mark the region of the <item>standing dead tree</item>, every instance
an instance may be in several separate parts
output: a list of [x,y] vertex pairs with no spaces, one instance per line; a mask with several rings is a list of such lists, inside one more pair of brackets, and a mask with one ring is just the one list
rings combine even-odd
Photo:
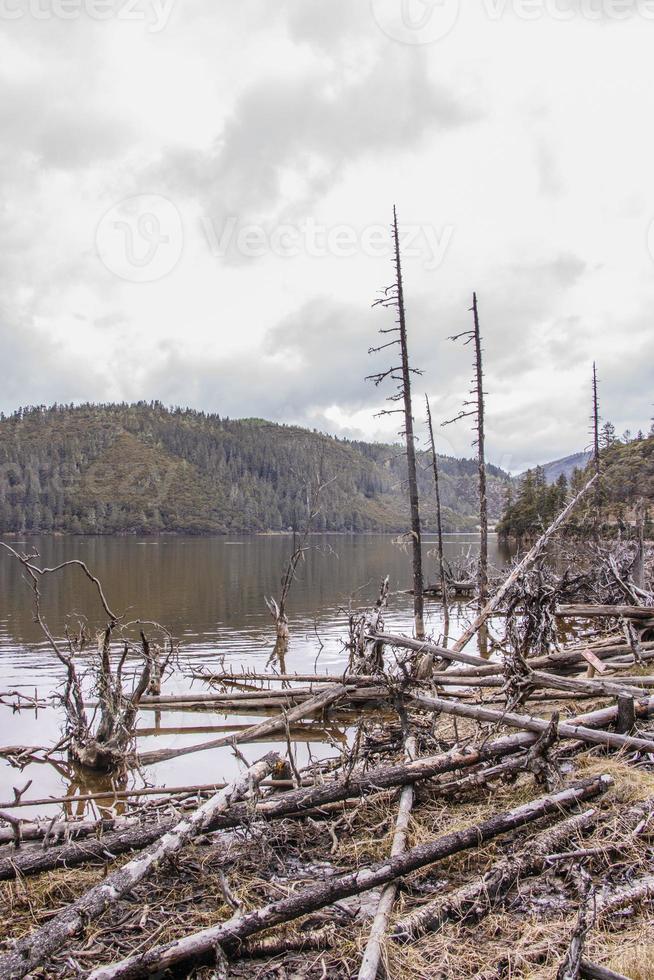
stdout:
[[[61,700],[66,714],[65,739],[59,746],[67,745],[71,760],[91,769],[101,771],[120,771],[124,769],[129,747],[133,741],[136,716],[140,700],[147,690],[151,677],[151,654],[149,642],[144,632],[140,630],[140,646],[126,639],[121,639],[121,651],[115,669],[112,663],[112,641],[122,619],[109,606],[101,584],[82,560],[69,560],[51,568],[36,566],[37,552],[21,554],[5,542],[0,542],[1,546],[22,566],[33,593],[34,617],[54,653],[67,672]],[[74,634],[67,627],[65,644],[54,636],[43,615],[41,599],[40,582],[46,577],[67,568],[79,568],[93,584],[108,622],[96,636],[97,658],[95,685],[98,701],[98,711],[90,720],[87,715],[81,679],[74,659],[87,648],[90,638],[87,628],[81,623]],[[144,663],[130,695],[125,692],[123,679],[126,658],[136,652]]]
[[473,305],[470,311],[473,315],[473,329],[462,332],[449,338],[454,341],[464,338],[465,346],[474,342],[475,352],[474,364],[475,375],[470,393],[472,397],[464,402],[464,407],[456,417],[443,423],[448,425],[467,417],[472,417],[476,420],[474,426],[477,436],[473,444],[477,446],[479,490],[480,552],[478,576],[478,595],[480,608],[488,599],[488,512],[486,482],[484,401],[482,349],[477,297],[476,291],[473,295]]
[[396,392],[388,397],[389,402],[403,402],[403,408],[383,410],[380,415],[400,413],[404,415],[404,428],[401,433],[405,439],[408,475],[408,484],[411,521],[415,633],[418,638],[424,638],[424,591],[422,567],[422,543],[413,420],[411,392],[411,374],[422,374],[410,365],[408,350],[405,303],[396,207],[393,211],[393,234],[395,277],[393,284],[385,289],[373,305],[394,309],[397,315],[395,327],[379,329],[382,335],[396,335],[388,342],[378,347],[369,349],[370,355],[399,345],[401,355],[400,364],[368,377],[377,387],[388,378],[398,383]]
[[288,560],[281,582],[281,588],[278,599],[263,596],[276,626],[276,641],[270,661],[278,660],[284,671],[284,657],[288,648],[289,635],[288,620],[286,609],[287,600],[299,566],[309,548],[309,539],[316,519],[320,511],[319,502],[320,495],[327,485],[322,476],[322,459],[319,476],[307,486],[307,519],[298,540],[294,532],[293,550]]
[[601,522],[601,498],[602,494],[600,480],[601,467],[599,429],[600,416],[599,409],[598,381],[597,374],[596,363],[593,361],[593,375],[592,384],[593,400],[592,423],[593,449],[593,471],[597,478],[595,489],[595,519],[596,529],[599,534],[599,526]]
[[425,395],[428,426],[434,479],[437,523],[438,553],[439,570],[446,631],[447,631],[449,618],[448,605],[447,584],[444,561],[443,533],[438,461],[436,451],[429,397]]

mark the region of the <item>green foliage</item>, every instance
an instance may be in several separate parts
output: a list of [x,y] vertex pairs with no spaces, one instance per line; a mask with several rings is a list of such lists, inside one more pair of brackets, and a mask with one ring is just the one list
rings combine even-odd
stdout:
[[[135,404],[29,407],[0,420],[0,531],[31,532],[122,533],[279,531],[302,525],[306,515],[306,489],[318,474],[327,485],[320,498],[321,511],[313,526],[318,531],[404,531],[409,523],[404,491],[406,464],[397,447],[335,439],[297,427],[278,425],[257,419],[235,421],[199,412],[143,402]],[[476,466],[473,461],[443,458],[441,466],[446,525],[449,530],[466,530],[476,526]],[[495,468],[489,467],[489,498],[491,514],[498,515],[508,476]],[[431,470],[425,464],[419,475],[426,528],[433,519]]]
[[[654,432],[647,438],[641,433],[633,439],[625,434],[622,440],[615,438],[613,426],[607,423],[602,431],[601,468],[602,473],[600,489],[597,494],[591,493],[579,506],[575,526],[579,531],[592,527],[599,502],[602,524],[617,525],[633,519],[635,505],[640,498],[649,503],[654,502]],[[541,467],[524,474],[515,498],[505,501],[504,515],[498,525],[500,534],[521,537],[535,535],[548,526],[566,502],[567,484],[563,476],[554,485],[547,486]],[[585,469],[575,469],[570,480],[571,491],[576,494],[592,476],[594,463],[590,460]]]
[[499,533],[506,536],[514,536],[518,538],[540,532],[550,525],[565,504],[567,496],[568,482],[565,475],[561,474],[555,483],[548,485],[542,467],[538,467],[534,470],[529,470],[523,475],[516,495],[507,499],[503,516],[497,527]]

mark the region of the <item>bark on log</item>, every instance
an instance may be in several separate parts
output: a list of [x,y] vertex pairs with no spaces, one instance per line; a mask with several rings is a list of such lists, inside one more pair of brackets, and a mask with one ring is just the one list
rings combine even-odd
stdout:
[[538,834],[525,849],[498,862],[484,875],[446,895],[424,905],[399,921],[393,931],[392,938],[398,941],[412,941],[427,932],[436,930],[449,921],[459,921],[472,915],[476,920],[490,911],[494,904],[508,892],[519,878],[540,873],[546,866],[547,857],[569,840],[596,823],[600,815],[597,810],[592,809],[568,819]]
[[237,743],[245,743],[285,729],[287,725],[325,708],[340,700],[347,690],[343,683],[329,687],[301,705],[287,712],[261,722],[236,735],[226,736],[202,743],[175,749],[166,749],[143,753],[138,756],[139,765],[146,766],[181,756]]
[[654,607],[619,605],[568,604],[557,606],[556,617],[567,618],[610,618],[617,617],[648,620],[654,618]]
[[[535,732],[545,732],[548,728],[549,722],[539,718],[507,712],[419,694],[409,694],[410,700],[424,708],[449,714],[484,721]],[[560,722],[557,728],[558,737],[574,739],[618,749],[626,748],[650,753],[654,752],[654,740],[612,733],[569,722]],[[640,703],[648,715],[654,712],[654,697]],[[617,706],[612,716],[617,716]]]
[[225,946],[279,924],[288,922],[347,897],[367,891],[468,849],[548,815],[573,808],[579,803],[599,795],[611,784],[610,777],[600,776],[493,817],[475,826],[443,836],[371,867],[364,868],[331,878],[249,913],[240,913],[225,922],[93,971],[88,980],[129,980],[189,963],[197,964],[213,961],[215,946]]
[[11,951],[0,957],[0,976],[9,980],[21,978],[40,965],[54,952],[59,949],[91,921],[154,872],[163,860],[179,852],[188,842],[205,831],[210,823],[220,814],[228,810],[233,801],[242,797],[270,773],[279,758],[276,753],[269,753],[232,782],[228,787],[214,795],[189,816],[182,819],[148,851],[119,868],[38,929],[17,941]]
[[[376,980],[382,953],[382,946],[397,891],[397,882],[391,881],[382,890],[357,980]],[[411,784],[403,788],[400,798],[395,830],[390,854],[392,858],[403,853],[406,849],[407,834],[414,800],[414,789]],[[406,754],[409,762],[414,757],[416,750],[416,738],[408,738],[406,748]]]
[[408,649],[420,653],[432,655],[436,658],[463,663],[474,666],[488,666],[488,660],[473,654],[465,654],[454,649],[446,648],[425,640],[417,640],[395,634],[370,634],[370,638],[396,647]]

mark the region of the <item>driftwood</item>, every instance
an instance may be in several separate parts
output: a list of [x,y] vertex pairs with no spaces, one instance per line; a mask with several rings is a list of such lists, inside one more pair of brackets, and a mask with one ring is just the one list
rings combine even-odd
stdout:
[[476,920],[491,909],[496,902],[507,893],[519,878],[539,873],[546,867],[547,857],[564,843],[595,824],[599,818],[598,810],[589,810],[566,820],[540,833],[519,853],[500,860],[484,875],[440,898],[420,907],[397,923],[393,932],[393,938],[400,941],[410,941],[429,931],[435,931],[448,921],[456,921],[471,917]]
[[[397,891],[397,882],[391,881],[382,889],[358,976],[358,980],[376,980],[382,953],[382,946]],[[400,798],[395,830],[390,854],[392,858],[405,852],[410,818],[414,800],[414,790],[412,784],[403,788]],[[415,755],[416,745],[414,738],[408,738],[406,745],[406,754],[409,760]]]
[[474,621],[453,645],[452,652],[460,653],[488,619],[497,610],[507,593],[524,572],[538,557],[556,532],[565,522],[581,499],[592,487],[598,479],[596,474],[568,504],[506,579],[489,602],[484,607]]
[[[491,910],[517,882],[530,875],[541,874],[560,847],[597,824],[602,814],[597,810],[592,809],[568,819],[537,834],[518,854],[512,854],[495,863],[486,874],[442,897],[423,905],[399,921],[393,931],[393,938],[400,941],[412,940],[429,931],[435,931],[449,921],[458,921],[471,918],[476,922]],[[620,815],[620,833],[639,832],[654,809],[654,798],[636,804]]]
[[333,904],[341,899],[373,889],[451,856],[553,813],[569,810],[606,790],[611,782],[610,777],[600,776],[493,817],[475,826],[448,834],[375,865],[333,877],[251,912],[237,914],[225,922],[93,971],[88,980],[127,980],[190,963],[196,964],[214,961],[216,947],[225,947],[264,930]]
[[[449,714],[536,732],[546,732],[550,722],[539,718],[467,704],[419,694],[410,694],[410,700],[424,708]],[[587,727],[583,725],[569,722],[560,722],[557,727],[557,735],[562,738],[579,740],[612,748],[621,749],[625,748],[648,753],[654,753],[654,740],[612,733]],[[638,708],[640,717],[654,715],[654,697],[640,703]],[[617,706],[612,712],[612,719],[617,716]]]
[[[486,741],[477,746],[454,750],[402,764],[371,769],[366,772],[308,787],[275,794],[258,802],[253,813],[261,819],[274,820],[292,815],[303,816],[331,804],[384,790],[415,783],[461,769],[467,769],[486,761],[513,755],[533,746],[539,740],[540,728],[537,732],[527,731]],[[46,850],[28,851],[0,860],[0,880],[12,879],[22,875],[29,876],[59,867],[72,867],[98,860],[106,860],[123,853],[145,848],[173,826],[172,821],[161,821],[106,835],[100,838],[66,844]],[[618,708],[610,707],[568,719],[567,724],[601,728],[615,722]],[[227,814],[223,814],[210,826],[210,830],[237,826],[252,817],[252,808],[236,803]],[[647,710],[637,704],[637,717],[647,717]]]
[[556,616],[563,618],[623,618],[639,620],[647,620],[654,619],[654,607],[622,605],[569,604],[557,606]]
[[329,687],[301,705],[287,712],[261,722],[235,735],[225,736],[202,743],[175,749],[165,749],[139,754],[138,763],[144,766],[190,754],[236,743],[246,743],[276,732],[285,730],[286,726],[335,703],[346,693],[345,685],[339,684]]
[[52,953],[59,949],[91,921],[154,872],[163,860],[177,853],[194,838],[204,832],[217,815],[228,810],[233,801],[242,797],[268,775],[279,758],[275,753],[270,753],[232,782],[226,789],[220,791],[199,807],[188,817],[181,820],[158,841],[152,848],[115,871],[31,934],[18,940],[11,951],[0,957],[0,976],[6,979],[23,977],[45,961]]

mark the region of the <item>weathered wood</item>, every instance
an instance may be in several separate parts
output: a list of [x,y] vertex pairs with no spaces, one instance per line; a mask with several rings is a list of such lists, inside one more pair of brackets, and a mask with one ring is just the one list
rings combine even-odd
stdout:
[[[483,707],[464,704],[460,702],[418,694],[407,695],[412,702],[430,710],[439,711],[447,714],[500,724],[535,732],[545,732],[549,725],[548,721],[530,716],[516,714]],[[654,740],[596,730],[583,725],[566,722],[560,722],[557,727],[558,737],[579,740],[619,749],[625,748],[647,752],[654,752]],[[654,711],[654,697],[642,703],[648,714]],[[612,717],[618,715],[616,708]]]
[[622,605],[567,604],[557,606],[556,615],[561,618],[616,618],[620,617],[641,620],[646,620],[654,618],[654,607]]
[[[397,891],[397,882],[391,881],[382,889],[358,976],[358,980],[376,980],[382,953],[382,946]],[[406,849],[406,845],[409,823],[414,800],[414,790],[412,784],[404,787],[401,794],[392,845],[390,854],[391,858],[403,853]],[[406,742],[406,755],[409,762],[414,757],[416,750],[416,740],[412,736]]]
[[635,722],[635,707],[633,697],[627,696],[622,696],[618,698],[618,714],[616,726],[617,733],[627,734],[634,730]]
[[580,977],[584,980],[629,980],[631,979],[612,970],[586,960],[582,959],[580,966]]
[[597,822],[600,813],[596,810],[591,809],[545,830],[532,839],[524,849],[495,863],[485,875],[476,877],[470,882],[452,892],[427,903],[399,921],[393,930],[392,937],[398,941],[412,941],[427,932],[436,930],[449,921],[458,921],[471,916],[476,920],[489,912],[492,908],[513,886],[521,877],[540,873],[546,866],[546,858],[562,845]]
[[546,546],[556,532],[565,522],[581,499],[595,483],[598,478],[596,474],[568,504],[520,562],[513,570],[491,599],[484,607],[474,621],[456,642],[453,647],[453,652],[460,653],[467,644],[476,634],[482,626],[497,609],[510,589],[523,573],[536,559]]
[[483,667],[488,666],[488,660],[475,655],[469,654],[443,647],[426,640],[417,640],[400,635],[383,633],[371,635],[371,637],[389,645],[416,651],[420,653],[433,655],[434,657],[470,665]]
[[311,714],[322,710],[340,700],[346,691],[346,687],[340,683],[322,691],[309,700],[287,712],[275,716],[234,735],[222,737],[198,744],[172,749],[156,750],[138,755],[138,762],[142,767],[181,756],[237,743],[245,743],[276,732],[285,730],[286,726]]
[[91,921],[153,873],[163,860],[177,853],[190,841],[203,832],[218,815],[227,811],[233,802],[245,795],[270,773],[279,758],[275,753],[270,753],[200,806],[188,817],[183,818],[147,851],[116,870],[48,921],[43,926],[17,941],[9,952],[0,957],[0,976],[8,980],[23,977],[45,961],[48,957],[81,931]]
[[128,980],[192,962],[196,965],[212,961],[216,946],[229,948],[229,944],[330,905],[341,899],[370,890],[499,836],[550,814],[572,809],[580,803],[601,794],[611,783],[610,777],[600,776],[493,817],[475,826],[448,834],[372,866],[333,877],[251,912],[237,914],[227,921],[93,971],[88,980]]

